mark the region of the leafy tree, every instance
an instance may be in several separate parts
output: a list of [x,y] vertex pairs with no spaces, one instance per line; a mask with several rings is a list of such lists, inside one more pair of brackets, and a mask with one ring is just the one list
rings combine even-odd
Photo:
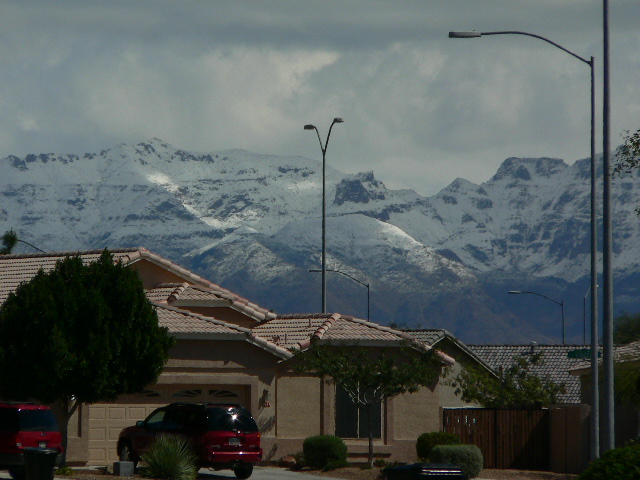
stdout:
[[[623,135],[624,143],[617,149],[616,156],[616,162],[612,170],[612,174],[620,176],[631,173],[634,170],[640,168],[640,129],[634,133],[630,133],[627,129]],[[640,206],[636,208],[636,213],[640,216]]]
[[114,262],[112,255],[106,249],[97,261],[86,266],[79,257],[68,257],[58,262],[53,270],[45,272],[41,269],[30,282],[21,284],[2,306],[0,314],[0,398],[19,400],[34,399],[43,403],[57,403],[65,417],[61,429],[66,441],[67,422],[80,403],[91,403],[114,400],[121,394],[133,393],[156,381],[168,357],[168,350],[174,341],[166,329],[158,325],[157,313],[145,295],[142,283],[136,271]]
[[435,355],[433,350],[428,350],[418,345],[409,345],[376,349],[360,346],[332,345],[322,345],[315,343],[306,350],[297,352],[294,357],[294,371],[309,373],[343,389],[355,404],[365,407],[369,421],[368,429],[369,451],[369,463],[373,465],[373,452],[372,405],[405,393],[415,393],[423,386],[433,385],[440,375],[440,362]]
[[625,313],[616,318],[614,322],[613,340],[615,344],[627,344],[640,339],[640,314],[633,315]]
[[640,367],[637,361],[624,360],[614,363],[614,384],[615,400],[621,403],[640,406]]
[[565,393],[565,385],[559,385],[548,378],[541,378],[532,372],[532,368],[542,363],[542,352],[527,357],[519,357],[514,364],[505,370],[501,371],[498,379],[485,370],[474,366],[467,366],[456,377],[446,382],[456,388],[455,393],[467,402],[476,402],[485,407],[491,408],[508,407],[536,407],[555,404],[559,394]]
[[17,234],[12,230],[8,230],[10,231],[5,232],[2,238],[2,247],[0,247],[0,255],[10,254],[13,249],[18,241]]

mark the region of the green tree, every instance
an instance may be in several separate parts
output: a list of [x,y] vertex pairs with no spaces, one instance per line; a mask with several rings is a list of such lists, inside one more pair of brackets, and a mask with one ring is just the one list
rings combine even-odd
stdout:
[[343,389],[355,404],[366,408],[369,420],[368,430],[369,450],[369,463],[373,465],[373,432],[371,422],[373,405],[405,393],[414,393],[424,386],[432,386],[439,377],[441,364],[432,350],[427,349],[417,344],[406,345],[402,347],[389,347],[378,349],[360,346],[333,345],[322,345],[315,343],[306,350],[297,352],[294,357],[293,369],[298,372],[309,373]]
[[12,230],[8,230],[10,231],[5,232],[2,238],[2,247],[0,247],[0,255],[10,254],[13,249],[17,243],[18,239],[17,234]]
[[485,370],[474,366],[466,367],[454,378],[446,382],[455,388],[455,395],[461,395],[462,400],[469,402],[475,402],[487,408],[512,407],[538,407],[557,403],[558,395],[566,392],[564,385],[559,385],[548,378],[538,376],[532,372],[533,368],[542,362],[542,352],[527,357],[519,357],[514,364],[505,370],[501,371],[499,376],[495,377]]
[[617,317],[614,322],[613,340],[615,344],[627,344],[640,339],[640,314],[633,315],[625,313]]
[[[622,136],[625,142],[616,150],[616,162],[612,169],[612,174],[615,176],[621,176],[625,174],[629,174],[634,170],[640,168],[640,129],[634,133],[630,133],[627,129]],[[640,206],[636,208],[636,213],[640,216]]]
[[7,299],[0,310],[0,398],[17,400],[34,399],[40,402],[57,405],[65,417],[61,429],[66,443],[67,422],[79,404],[114,400],[120,395],[139,391],[156,381],[168,357],[168,350],[174,341],[165,327],[159,327],[157,313],[145,295],[142,282],[136,271],[114,261],[112,256],[106,249],[96,262],[85,265],[80,257],[68,257],[57,262],[55,268],[49,272],[39,271],[32,280],[19,286]]

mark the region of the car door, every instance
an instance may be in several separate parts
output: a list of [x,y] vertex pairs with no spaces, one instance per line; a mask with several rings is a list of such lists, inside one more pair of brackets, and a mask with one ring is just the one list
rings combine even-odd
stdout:
[[164,419],[167,412],[166,408],[160,408],[151,413],[144,421],[136,433],[131,439],[132,446],[135,456],[139,458],[150,445],[158,434],[162,432],[164,423]]

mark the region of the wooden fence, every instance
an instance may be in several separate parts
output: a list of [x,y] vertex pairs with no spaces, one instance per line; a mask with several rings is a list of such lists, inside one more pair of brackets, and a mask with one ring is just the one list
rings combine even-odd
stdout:
[[443,431],[460,435],[462,443],[475,445],[479,447],[484,457],[484,468],[535,470],[550,470],[549,414],[547,409],[520,409],[516,410],[506,409],[460,408],[458,409],[443,409]]

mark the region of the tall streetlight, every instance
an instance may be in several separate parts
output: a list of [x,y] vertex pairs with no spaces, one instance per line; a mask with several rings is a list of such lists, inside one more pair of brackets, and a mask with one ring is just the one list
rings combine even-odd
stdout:
[[323,168],[322,179],[322,256],[321,260],[322,266],[322,313],[327,313],[326,304],[326,153],[331,132],[334,124],[339,123],[343,123],[344,119],[336,117],[333,120],[330,126],[324,145],[323,144],[317,127],[311,124],[304,125],[304,130],[315,130],[319,140],[323,158],[322,163]]
[[530,291],[519,291],[513,290],[508,292],[508,293],[512,295],[529,294],[537,295],[546,299],[561,306],[562,322],[562,344],[565,345],[565,324],[564,305],[564,301],[558,301],[539,293]]
[[[492,35],[523,35],[539,39],[556,47],[584,63],[590,67],[591,92],[590,98],[591,116],[590,152],[591,156],[591,196],[590,200],[591,216],[590,262],[591,278],[591,292],[597,292],[597,205],[595,136],[595,90],[594,59],[593,55],[588,60],[552,41],[542,36],[522,31],[501,31],[491,32],[460,31],[448,33],[450,38],[475,38]],[[607,351],[607,325],[613,323],[607,319],[612,317],[611,293],[607,286],[612,284],[612,280],[606,280],[611,276],[610,271],[611,246],[610,235],[611,225],[610,214],[609,191],[610,185],[607,173],[609,169],[608,156],[609,148],[608,143],[608,118],[607,114],[608,88],[607,80],[608,62],[608,53],[605,47],[605,58],[604,62],[605,74],[604,153],[604,199],[603,206],[604,252],[603,259],[605,318],[605,352]],[[591,459],[599,458],[599,421],[598,350],[598,305],[597,294],[592,294],[591,299],[591,366],[592,388],[591,402],[592,406],[591,425],[593,439],[591,453]],[[607,0],[605,0],[605,44],[608,45],[606,11]],[[607,358],[605,354],[605,371]]]
[[[333,269],[327,269],[325,271],[338,273],[347,277],[361,285],[367,287],[367,321],[370,321],[370,284],[361,281],[352,276],[345,272]],[[318,269],[309,269],[309,272],[322,272],[322,270]]]
[[[604,179],[603,188],[603,345],[603,377],[604,381],[603,396],[603,407],[605,412],[603,422],[603,450],[609,450],[615,448],[615,410],[614,387],[613,324],[613,283],[612,260],[612,219],[610,161],[611,154],[610,135],[610,119],[611,113],[610,90],[610,60],[609,21],[609,0],[603,0],[603,175]],[[592,351],[592,360],[596,352]]]

